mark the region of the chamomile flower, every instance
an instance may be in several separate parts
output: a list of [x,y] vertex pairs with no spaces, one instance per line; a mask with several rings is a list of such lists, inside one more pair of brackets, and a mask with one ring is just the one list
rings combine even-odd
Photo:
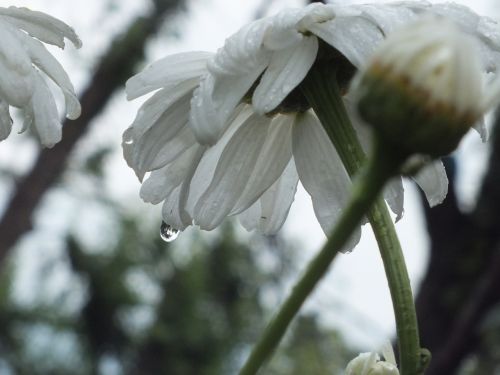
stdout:
[[23,131],[29,127],[34,126],[42,144],[47,147],[51,147],[61,140],[62,128],[55,100],[51,91],[45,80],[46,75],[62,90],[65,98],[66,116],[71,119],[79,117],[81,109],[73,87],[67,74],[61,65],[48,51],[43,43],[55,45],[61,48],[65,46],[64,38],[71,41],[77,48],[81,47],[81,42],[74,30],[61,21],[42,12],[32,11],[25,8],[0,8],[0,31],[2,38],[0,45],[0,140],[5,139],[10,134],[12,123],[9,111],[10,106],[20,108],[24,115]]
[[[128,97],[136,97],[160,88],[141,108],[133,125],[124,135],[124,150],[126,159],[140,177],[152,170],[150,177],[143,184],[140,195],[150,203],[163,203],[163,218],[167,225],[181,230],[192,223],[206,230],[215,229],[227,216],[238,215],[246,229],[259,229],[266,234],[276,233],[285,221],[294,198],[299,180],[310,195],[316,215],[325,233],[329,233],[350,196],[351,181],[334,147],[300,89],[300,84],[318,61],[327,61],[336,67],[341,89],[347,93],[349,81],[357,69],[365,65],[377,46],[396,28],[426,12],[449,14],[465,32],[477,38],[483,72],[494,72],[496,58],[500,56],[500,33],[495,29],[493,21],[477,16],[467,8],[448,4],[438,6],[419,1],[376,5],[336,5],[312,4],[302,9],[286,10],[274,16],[255,21],[228,38],[224,46],[213,56],[181,54],[165,58],[130,80],[127,86]],[[447,190],[447,178],[442,164],[438,161],[423,170],[415,179],[425,191],[432,206],[443,200]],[[385,196],[392,210],[400,217],[403,210],[403,192],[401,180],[397,179],[386,189]],[[367,147],[371,137],[363,128],[358,128],[360,143]],[[347,249],[351,248],[360,236],[358,230]],[[346,105],[350,109],[352,103],[346,94]]]

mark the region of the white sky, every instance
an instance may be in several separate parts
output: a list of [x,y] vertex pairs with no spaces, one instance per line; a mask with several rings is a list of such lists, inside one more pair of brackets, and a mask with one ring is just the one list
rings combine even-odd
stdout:
[[[309,309],[320,309],[325,321],[341,329],[348,339],[368,350],[379,344],[394,331],[392,307],[378,251],[371,231],[365,226],[361,243],[351,254],[341,256],[336,260],[332,271],[308,304]],[[77,51],[70,45],[63,53],[53,49],[69,72],[77,90],[81,90],[89,75],[88,68],[99,56],[108,44],[111,36],[118,32],[134,17],[145,9],[147,1],[109,1],[115,11],[102,18],[108,2],[100,0],[33,0],[29,1],[13,0],[2,0],[1,6],[17,5],[43,11],[62,19],[75,28],[83,41],[83,48]],[[173,30],[177,24],[197,25],[182,31],[177,39],[167,36],[158,38],[148,49],[150,61],[170,53],[191,50],[204,50],[215,51],[223,42],[225,38],[249,21],[262,0],[241,1],[221,0],[190,0],[189,4],[190,12],[180,21],[174,21],[166,30]],[[427,259],[427,239],[422,220],[418,197],[412,184],[406,184],[405,216],[396,226],[405,252],[413,285],[417,287]],[[285,237],[304,249],[301,256],[305,261],[323,245],[325,238],[314,216],[309,198],[301,188],[284,228]],[[106,145],[112,140],[119,150],[122,132],[132,121],[140,102],[127,103],[121,92],[112,100],[112,106],[96,121],[89,137],[79,146],[81,152],[98,144]],[[469,134],[458,153],[460,157],[459,188],[460,195],[465,205],[472,203],[487,152],[476,134]],[[119,199],[131,202],[133,207],[145,209],[138,195],[139,183],[118,152],[112,159],[107,167],[109,174],[107,188]],[[31,163],[34,147],[21,136],[13,135],[0,146],[0,163],[16,164],[20,170],[25,170]],[[498,14],[500,7],[493,11],[494,2],[488,0],[458,1],[469,6],[481,14],[493,17]],[[285,6],[298,6],[303,2],[295,0],[275,0],[270,7],[273,12]],[[85,208],[59,196],[58,207],[64,203],[69,211],[86,212]],[[151,209],[155,214],[160,221],[159,211]],[[63,218],[62,227],[69,225]],[[14,152],[23,147],[24,153]],[[80,227],[86,225],[80,221]],[[25,250],[28,255],[32,250]]]

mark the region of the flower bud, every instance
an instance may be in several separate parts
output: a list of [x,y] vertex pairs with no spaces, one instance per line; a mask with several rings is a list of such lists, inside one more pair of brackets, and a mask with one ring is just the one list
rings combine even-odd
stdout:
[[446,155],[455,149],[463,136],[483,114],[484,104],[481,63],[474,39],[461,31],[452,23],[442,18],[434,17],[425,17],[390,35],[378,48],[367,67],[358,74],[353,84],[353,91],[357,101],[357,109],[361,118],[373,127],[380,138],[390,146],[406,155],[417,153],[426,154],[435,157]]

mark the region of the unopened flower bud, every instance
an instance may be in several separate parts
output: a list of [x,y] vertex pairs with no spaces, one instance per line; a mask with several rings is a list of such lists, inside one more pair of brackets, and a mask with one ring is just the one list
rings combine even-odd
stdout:
[[346,368],[345,375],[399,375],[399,371],[397,367],[393,351],[389,343],[387,343],[382,349],[383,355],[385,360],[382,360],[376,352],[364,353],[359,354],[357,357],[350,361]]
[[427,154],[433,157],[446,155],[455,149],[463,136],[483,114],[485,107],[485,99],[481,64],[474,38],[460,31],[454,24],[444,19],[435,17],[426,17],[390,35],[376,51],[367,67],[359,73],[352,86],[357,100],[357,109],[361,118],[375,128],[376,133],[387,143],[407,155],[415,153]]

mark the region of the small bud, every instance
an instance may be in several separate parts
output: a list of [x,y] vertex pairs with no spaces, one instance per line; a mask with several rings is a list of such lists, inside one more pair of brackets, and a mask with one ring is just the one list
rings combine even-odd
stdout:
[[390,35],[376,51],[367,67],[358,74],[354,81],[353,91],[357,101],[357,109],[361,118],[375,128],[380,138],[406,155],[417,153],[438,157],[452,152],[465,134],[483,114],[485,97],[483,91],[481,63],[474,39],[461,31],[453,24],[444,19],[435,17],[426,17]]
[[397,367],[393,351],[389,343],[387,343],[382,350],[383,354],[385,360],[382,360],[376,352],[364,353],[359,354],[358,356],[349,362],[346,368],[345,375],[399,375],[399,371]]

